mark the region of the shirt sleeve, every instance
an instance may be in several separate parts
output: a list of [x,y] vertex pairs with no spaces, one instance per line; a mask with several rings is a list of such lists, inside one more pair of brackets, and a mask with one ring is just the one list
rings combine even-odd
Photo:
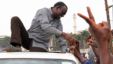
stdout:
[[54,27],[50,24],[50,21],[47,13],[43,11],[42,12],[39,16],[40,17],[40,21],[41,27],[45,32],[57,35],[61,35],[61,33],[63,32],[58,29]]

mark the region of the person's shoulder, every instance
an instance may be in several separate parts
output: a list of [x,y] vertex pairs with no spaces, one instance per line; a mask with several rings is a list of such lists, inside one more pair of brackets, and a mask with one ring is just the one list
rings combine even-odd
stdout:
[[45,12],[49,11],[49,8],[42,8],[38,10],[41,12]]
[[50,15],[52,14],[52,12],[50,8],[43,8],[39,9],[37,13],[39,14]]

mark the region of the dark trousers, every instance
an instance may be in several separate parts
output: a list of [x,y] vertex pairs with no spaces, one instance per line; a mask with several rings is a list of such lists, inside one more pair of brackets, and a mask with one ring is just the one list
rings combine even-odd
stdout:
[[12,17],[11,20],[11,37],[10,44],[14,46],[22,46],[26,49],[32,51],[36,51],[45,52],[47,51],[41,48],[33,47],[32,46],[32,39],[30,38],[29,37],[28,33],[23,24],[21,20],[16,16],[14,17]]

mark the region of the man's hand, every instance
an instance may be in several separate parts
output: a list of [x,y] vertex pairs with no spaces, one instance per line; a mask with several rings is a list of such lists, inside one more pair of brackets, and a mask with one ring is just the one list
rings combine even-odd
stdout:
[[79,47],[79,43],[75,38],[70,35],[66,33],[62,33],[63,37],[68,41],[69,47],[70,52],[75,54],[77,50],[78,53],[80,53]]
[[76,42],[75,38],[68,34],[63,32],[62,35],[64,38],[65,39],[69,42],[69,45],[75,45],[76,48]]

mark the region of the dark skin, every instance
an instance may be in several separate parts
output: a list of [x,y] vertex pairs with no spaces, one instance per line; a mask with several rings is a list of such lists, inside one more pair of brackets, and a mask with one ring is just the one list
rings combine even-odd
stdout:
[[[66,39],[69,43],[70,52],[74,54],[80,61],[81,63],[85,61],[85,58],[81,56],[79,49],[79,42],[74,39],[75,38],[70,35],[64,32],[62,32],[61,36],[63,36],[65,40]],[[57,7],[53,7],[52,9],[53,13],[53,15],[55,18],[59,18],[63,17],[66,13],[67,12],[67,8],[64,6],[60,7],[61,8]]]
[[[109,49],[109,45],[111,32],[106,22],[101,22],[103,23],[97,24],[96,25],[95,20],[93,16],[89,7],[87,8],[89,16],[89,17],[83,15],[79,13],[78,15],[84,19],[85,19],[88,24],[89,24],[91,28],[92,34],[96,39],[96,40],[98,43],[97,42],[99,49],[100,53],[98,54],[100,54],[99,61],[100,59],[100,64],[113,64],[112,60],[111,59],[110,53],[108,47]],[[68,34],[63,32],[61,35],[71,44],[69,45],[75,45],[73,52],[75,56],[77,56],[80,61],[82,62],[85,60],[83,59],[85,58],[81,57],[80,52],[76,49],[77,45],[75,44],[76,40],[71,36]],[[62,17],[62,14],[64,13],[60,14],[61,10],[61,8],[57,8],[57,7],[54,9],[53,10],[57,9],[56,10],[56,11],[54,11],[55,13],[55,15],[54,16],[58,18]],[[57,11],[59,11],[57,13],[55,12]]]
[[67,11],[67,7],[65,6],[60,6],[62,7],[57,6],[55,7],[50,8],[52,9],[53,15],[54,18],[58,18],[59,19],[65,15]]
[[[65,15],[67,11],[67,7],[65,6],[60,6],[62,7],[57,6],[56,7],[52,7],[53,17],[55,18],[59,18],[59,19]],[[77,44],[72,42],[76,42],[74,38],[70,35],[64,32],[62,32],[61,36],[65,37],[63,38],[65,39],[69,42],[71,43],[69,44]]]
[[[79,48],[79,43],[76,39],[75,41],[75,38],[71,36],[71,35],[64,32],[62,32],[61,36],[63,36],[65,40],[66,39],[69,43],[70,52],[74,54],[79,60],[81,63],[85,61],[86,59],[85,58],[81,56]],[[67,11],[67,8],[64,6],[60,7],[61,8],[57,7],[53,7],[52,10],[54,18],[59,18],[59,19],[65,15]]]
[[109,28],[107,23],[106,22],[102,22],[98,24],[96,24],[96,22],[91,11],[89,7],[87,7],[87,11],[89,15],[89,17],[86,16],[80,13],[77,14],[82,18],[88,23],[90,27],[92,32],[91,33],[94,37],[96,40],[98,45],[98,49],[100,52],[99,51],[99,56],[100,64],[113,64],[112,57],[110,56],[109,47],[110,42],[111,38],[111,30]]

